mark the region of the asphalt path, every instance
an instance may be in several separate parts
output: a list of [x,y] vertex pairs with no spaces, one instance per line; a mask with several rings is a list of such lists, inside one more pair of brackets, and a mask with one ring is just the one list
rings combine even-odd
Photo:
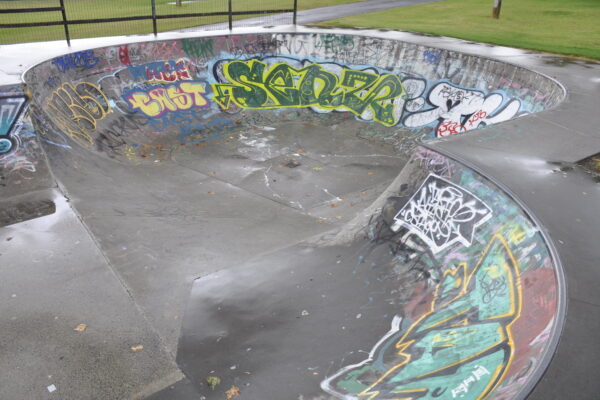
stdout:
[[[397,8],[417,5],[434,2],[439,0],[366,0],[366,1],[299,11],[297,14],[297,24],[307,24],[355,15],[368,13]],[[233,28],[283,25],[292,23],[292,13],[283,13],[269,16],[263,16],[235,21],[233,23]],[[219,23],[178,30],[175,32],[190,32],[200,30],[213,30],[228,29],[228,23]]]

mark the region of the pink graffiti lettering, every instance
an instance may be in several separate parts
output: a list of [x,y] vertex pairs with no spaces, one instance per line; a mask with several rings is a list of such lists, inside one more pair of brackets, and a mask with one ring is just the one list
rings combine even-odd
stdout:
[[129,55],[128,47],[126,45],[124,46],[120,46],[119,49],[119,58],[122,64],[125,65],[131,65],[131,63]]
[[172,72],[170,63],[166,62],[164,64],[163,71],[159,71],[151,69],[146,66],[146,76],[150,84],[166,83],[183,80],[190,80],[192,79],[184,60],[180,59],[175,65],[175,68]]
[[480,124],[475,124],[477,121],[484,120],[488,113],[483,110],[479,110],[479,111],[473,114],[468,120],[466,125],[470,128],[476,127]]
[[436,130],[438,136],[441,137],[453,135],[467,130],[464,125],[457,122],[451,121],[445,121],[440,124]]

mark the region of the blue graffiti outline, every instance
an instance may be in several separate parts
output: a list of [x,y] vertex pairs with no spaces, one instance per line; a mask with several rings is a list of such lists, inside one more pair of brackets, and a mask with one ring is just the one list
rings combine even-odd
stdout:
[[[0,101],[7,99],[22,99],[23,101],[17,105],[17,111],[12,117],[8,115],[8,118],[12,118],[6,125],[6,127],[3,132],[0,132],[0,155],[5,155],[9,153],[16,148],[17,141],[11,135],[12,132],[17,122],[21,117],[27,103],[27,97],[23,95],[12,95],[10,96],[0,96]],[[5,124],[1,124],[2,127]]]

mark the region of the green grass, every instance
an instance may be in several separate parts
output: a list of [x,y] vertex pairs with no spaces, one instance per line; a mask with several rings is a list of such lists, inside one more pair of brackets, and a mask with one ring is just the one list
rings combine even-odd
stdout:
[[496,20],[491,17],[493,0],[445,0],[440,2],[342,18],[317,24],[341,27],[362,27],[396,29],[458,38],[474,41],[583,57],[600,60],[600,0],[503,0],[500,19]]
[[[108,18],[131,16],[151,15],[151,0],[64,0],[67,18],[72,20],[81,19]],[[71,38],[78,38],[135,34],[152,33],[152,20],[143,20],[114,23],[69,25]],[[0,28],[0,44],[64,39],[64,28],[60,26],[20,28]],[[204,0],[192,3],[186,3],[179,7],[167,4],[176,0],[156,0],[156,15],[215,12],[226,12],[228,8],[228,0]],[[211,17],[171,19],[158,20],[158,31],[162,32],[172,30],[227,21],[227,16],[215,16]],[[293,9],[293,0],[233,0],[233,11],[248,11],[274,9]],[[0,23],[13,23],[62,21],[61,12],[45,12],[43,13],[11,14],[0,14]],[[0,9],[46,7],[55,7],[59,5],[59,0],[0,0]],[[362,0],[298,0],[298,6],[300,10],[354,2]],[[237,16],[236,19],[250,18],[258,15]],[[268,20],[269,16],[263,16]]]

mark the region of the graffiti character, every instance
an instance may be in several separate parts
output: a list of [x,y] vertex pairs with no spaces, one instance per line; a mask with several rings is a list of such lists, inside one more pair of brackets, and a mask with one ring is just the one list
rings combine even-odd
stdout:
[[504,121],[514,117],[519,111],[521,104],[519,100],[513,98],[502,108],[504,98],[501,94],[495,93],[486,96],[483,92],[472,89],[464,89],[449,83],[444,82],[438,84],[429,92],[428,101],[434,108],[418,112],[410,115],[404,119],[404,126],[411,128],[417,128],[438,122],[435,131],[438,137],[447,136],[478,128],[480,124],[484,126]]
[[[500,383],[511,362],[514,353],[511,326],[520,315],[521,303],[521,288],[518,263],[514,258],[505,239],[500,235],[494,235],[476,264],[470,270],[466,262],[446,270],[440,282],[436,287],[430,309],[402,333],[400,329],[400,318],[396,317],[392,324],[392,330],[380,340],[364,362],[346,367],[333,376],[326,379],[321,385],[324,390],[339,399],[392,400],[460,399],[471,400],[482,399],[493,391]],[[489,287],[495,287],[491,293]]]

